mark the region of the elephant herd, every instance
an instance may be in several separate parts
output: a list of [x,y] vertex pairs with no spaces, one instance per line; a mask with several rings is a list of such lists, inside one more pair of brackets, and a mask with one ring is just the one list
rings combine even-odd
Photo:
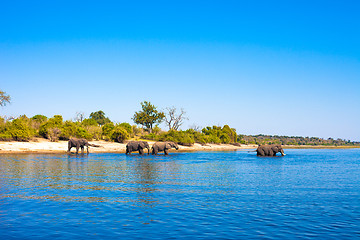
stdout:
[[[99,145],[91,144],[85,139],[79,139],[73,138],[68,141],[68,151],[66,152],[70,153],[71,149],[74,147],[76,148],[76,154],[78,154],[80,148],[82,153],[84,153],[84,149],[86,146],[87,150],[87,153],[89,153],[89,149],[88,151],[89,146],[97,147],[101,147]],[[143,154],[145,148],[148,149],[148,155],[150,152],[150,147],[147,141],[131,141],[127,143],[126,148],[126,154],[132,154],[130,153],[138,150],[139,154]],[[168,155],[169,151],[171,148],[175,148],[177,150],[179,149],[178,144],[177,144],[173,142],[157,142],[152,145],[152,154],[157,154],[160,152],[164,152],[165,155]]]
[[[126,154],[131,154],[131,152],[138,151],[140,155],[144,153],[144,149],[147,148],[148,150],[148,155],[150,152],[150,147],[147,141],[130,141],[126,146]],[[173,142],[157,142],[152,145],[152,154],[157,154],[160,152],[164,152],[165,155],[168,155],[169,151],[171,148],[175,148],[177,150],[179,149],[178,144],[177,144]]]
[[[283,150],[282,145],[259,145],[255,151],[257,152],[257,156],[269,156],[271,157],[276,156],[277,153],[281,153],[282,156],[286,155]],[[141,154],[144,154],[144,149],[147,149],[149,155],[150,153],[150,147],[147,141],[129,141],[126,146],[126,154],[131,154],[131,152],[137,151]],[[168,155],[170,149],[174,148],[177,150],[179,149],[178,144],[168,141],[166,142],[157,142],[153,144],[151,148],[152,154],[157,154],[160,152],[164,152],[165,155]],[[71,148],[74,147],[76,148],[76,153],[77,155],[80,148],[83,154],[84,152],[84,147],[88,148],[87,149],[87,153],[89,153],[88,149],[90,145],[91,146],[96,147],[100,147],[99,145],[91,144],[85,139],[70,139],[68,142],[68,152],[70,153]]]

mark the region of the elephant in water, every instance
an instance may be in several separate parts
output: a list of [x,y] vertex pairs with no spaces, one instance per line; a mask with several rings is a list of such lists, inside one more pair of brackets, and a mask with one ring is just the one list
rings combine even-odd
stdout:
[[97,147],[101,147],[99,145],[91,144],[85,139],[79,139],[73,138],[68,141],[68,151],[66,151],[70,153],[71,148],[74,147],[76,148],[76,153],[77,155],[80,147],[83,154],[84,152],[84,148],[86,145],[87,149],[87,155],[89,152],[89,146]]
[[179,149],[178,145],[176,143],[172,142],[157,142],[152,145],[152,154],[156,154],[155,155],[159,152],[164,151],[164,154],[167,155],[168,155],[169,149],[174,148],[177,150]]
[[144,141],[131,141],[127,143],[126,148],[126,154],[131,154],[131,152],[135,151],[139,151],[139,154],[143,154],[144,153],[144,149],[147,148],[148,150],[148,155],[150,152],[150,148],[148,142]]
[[276,156],[276,153],[280,152],[282,156],[283,156],[287,155],[285,154],[281,145],[259,145],[259,146],[256,151],[257,152],[257,156]]

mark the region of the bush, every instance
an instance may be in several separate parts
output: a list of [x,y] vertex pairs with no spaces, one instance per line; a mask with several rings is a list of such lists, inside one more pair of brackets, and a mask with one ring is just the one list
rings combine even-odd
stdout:
[[8,132],[3,132],[1,133],[0,134],[0,141],[11,141],[12,139],[12,135]]
[[33,131],[32,130],[29,126],[27,120],[28,122],[28,119],[22,118],[17,118],[19,119],[15,119],[7,124],[8,126],[5,127],[6,131],[4,136],[8,136],[11,135],[12,139],[18,141],[29,141],[34,135]]
[[96,120],[91,118],[87,119],[84,119],[81,123],[81,125],[85,127],[92,126],[98,126],[98,124]]
[[132,130],[132,126],[128,123],[124,122],[124,123],[117,124],[117,126],[119,126],[123,128],[127,131],[129,135],[131,135],[133,131]]
[[47,117],[43,115],[39,115],[39,114],[34,116],[30,119],[32,120],[40,123],[40,124],[45,122],[47,121]]
[[222,128],[218,126],[208,127],[202,129],[202,133],[208,136],[208,137],[207,141],[210,143],[220,144],[221,143],[234,143],[237,141],[237,137],[235,129],[231,129],[228,125],[224,125]]
[[60,131],[60,136],[59,136],[61,140],[68,140],[76,135],[77,128],[76,124],[70,121],[66,121],[60,128],[57,129]]
[[58,141],[61,133],[61,130],[59,128],[55,127],[51,127],[47,129],[46,137],[51,141],[53,142]]
[[[53,141],[53,140],[55,141],[57,140],[53,138],[57,138],[59,134],[58,131],[59,130],[61,129],[62,125],[62,116],[60,115],[54,115],[54,117],[49,119],[48,121],[40,125],[39,130],[39,135],[45,138],[47,138]],[[50,134],[50,129],[52,129],[51,132]]]
[[144,137],[144,138],[152,140],[161,141],[171,141],[179,144],[185,146],[191,146],[195,143],[194,136],[190,133],[186,131],[182,131],[170,130],[168,132],[164,132],[158,135],[157,135],[154,133],[149,134],[145,136]]
[[116,141],[120,143],[122,143],[127,139],[129,138],[129,133],[124,128],[120,126],[116,126],[112,132],[111,135],[111,140]]
[[109,140],[111,139],[111,135],[115,127],[113,123],[111,121],[110,123],[106,123],[106,124],[102,126],[102,135],[106,138],[104,139]]
[[85,129],[90,135],[92,139],[101,140],[102,136],[102,129],[98,126],[87,126],[89,127],[85,127]]
[[83,127],[82,127],[78,125],[80,124],[69,121],[66,121],[62,126],[60,129],[60,139],[63,140],[68,140],[73,137],[80,138],[84,138],[88,140],[90,140],[92,139],[92,135],[87,132]]
[[136,136],[143,135],[144,131],[143,129],[138,127],[135,125],[133,125],[132,128],[133,136]]

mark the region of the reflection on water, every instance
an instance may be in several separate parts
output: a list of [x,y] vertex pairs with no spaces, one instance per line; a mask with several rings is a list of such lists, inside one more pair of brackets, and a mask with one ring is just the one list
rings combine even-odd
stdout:
[[350,150],[288,150],[286,157],[272,158],[258,158],[253,154],[245,152],[220,152],[176,153],[166,156],[111,154],[69,155],[0,155],[0,235],[1,239],[98,238],[120,237],[124,239],[143,238],[202,238],[206,239],[223,238],[291,238],[295,237],[308,238],[353,238],[359,233],[360,211],[360,151],[356,149]]

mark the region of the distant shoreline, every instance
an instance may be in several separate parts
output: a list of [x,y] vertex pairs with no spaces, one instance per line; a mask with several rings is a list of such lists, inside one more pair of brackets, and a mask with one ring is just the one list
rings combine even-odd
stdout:
[[[43,139],[37,139],[36,141],[28,142],[18,142],[14,141],[6,142],[0,142],[0,154],[16,154],[25,153],[46,154],[48,153],[65,154],[67,150],[67,141],[50,142],[49,140]],[[258,145],[246,145],[236,146],[229,144],[209,144],[203,145],[195,143],[192,147],[180,146],[178,152],[187,152],[210,151],[231,151],[256,149]],[[126,149],[126,143],[119,143],[103,141],[89,141],[102,147],[89,147],[89,153],[125,153]],[[360,148],[359,146],[320,146],[308,145],[298,146],[288,145],[284,145],[283,148],[286,149],[339,149]],[[149,141],[150,147],[155,141]],[[171,152],[176,152],[176,150],[172,148]],[[75,152],[75,148],[73,148],[71,152]],[[145,153],[147,153],[147,149],[145,149]],[[135,151],[134,154],[138,154]]]

